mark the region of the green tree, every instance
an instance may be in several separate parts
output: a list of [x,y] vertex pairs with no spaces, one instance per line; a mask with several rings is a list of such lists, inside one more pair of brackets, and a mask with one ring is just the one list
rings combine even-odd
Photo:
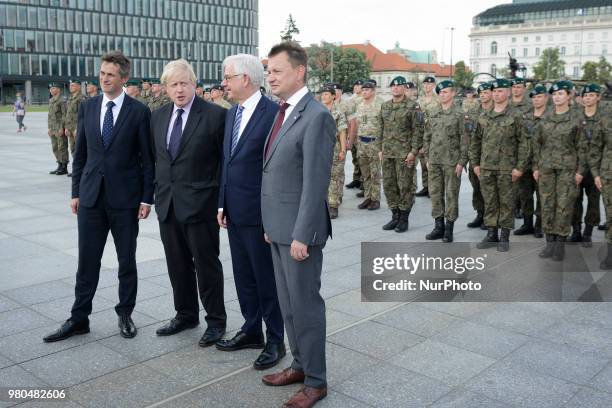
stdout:
[[564,75],[565,69],[565,61],[560,59],[560,53],[558,48],[546,48],[542,53],[538,62],[534,65],[533,70],[535,78],[539,80],[559,79]]
[[454,66],[453,79],[457,87],[464,88],[472,87],[474,80],[474,73],[469,70],[466,66],[465,61],[458,61]]
[[583,71],[582,80],[590,82],[598,81],[598,65],[597,63],[592,61],[587,61],[582,67]]
[[[339,83],[345,89],[352,89],[353,81],[357,79],[365,79],[369,78],[371,68],[369,63],[366,59],[364,53],[350,48],[343,48],[327,42],[323,42],[320,44],[313,44],[307,48],[308,60],[308,70],[309,84],[313,89],[317,89],[325,83],[332,81]],[[332,63],[332,54],[333,56],[333,66]],[[332,66],[333,68],[333,77],[332,74]]]
[[601,56],[599,62],[597,63],[598,75],[598,79],[599,83],[607,83],[611,78],[612,65],[607,61],[605,57]]
[[285,27],[285,29],[280,33],[281,37],[281,41],[295,41],[294,35],[300,33],[300,31],[296,24],[295,20],[293,19],[292,14],[289,14]]

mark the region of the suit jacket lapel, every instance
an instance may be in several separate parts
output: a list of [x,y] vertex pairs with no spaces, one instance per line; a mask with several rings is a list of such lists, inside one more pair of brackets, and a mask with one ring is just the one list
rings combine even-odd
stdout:
[[235,119],[236,110],[238,105],[235,105],[230,108],[226,117],[224,139],[224,158],[227,162],[231,160],[231,140],[233,131],[233,127]]
[[243,146],[246,140],[263,116],[266,110],[266,104],[264,100],[265,96],[262,96],[248,122],[241,135],[232,157],[236,156],[241,147]]
[[96,97],[96,99],[92,101],[93,103],[93,110],[92,115],[94,119],[93,122],[95,139],[99,142],[102,147],[104,147],[103,143],[101,130],[100,125],[100,117],[102,105],[102,101],[103,97],[101,95]]
[[123,103],[120,110],[119,115],[113,127],[111,140],[107,148],[107,149],[111,147],[118,135],[121,127],[125,121],[128,116],[131,109],[131,105],[133,100],[127,95],[125,95]]
[[189,140],[193,135],[199,123],[203,116],[200,113],[202,109],[202,104],[205,102],[201,101],[197,96],[194,98],[184,130],[182,134],[181,141],[176,157],[178,157],[184,149]]
[[158,128],[156,133],[159,140],[157,141],[162,148],[161,149],[170,161],[171,159],[167,146],[167,138],[168,128],[173,114],[174,108],[173,110],[174,104],[167,104],[164,108],[160,108],[165,110],[163,114],[164,115],[160,115],[162,123],[162,126]]

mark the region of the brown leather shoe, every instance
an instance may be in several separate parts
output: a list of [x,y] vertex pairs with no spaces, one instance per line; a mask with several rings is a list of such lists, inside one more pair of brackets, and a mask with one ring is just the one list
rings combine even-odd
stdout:
[[291,384],[295,383],[299,383],[304,381],[305,376],[303,372],[295,370],[289,367],[280,372],[263,376],[262,378],[262,382],[267,385],[272,386],[282,386]]
[[380,207],[380,202],[378,201],[371,201],[368,207],[366,208],[369,210],[378,210]]
[[312,407],[320,400],[326,397],[327,393],[327,387],[319,388],[315,388],[307,386],[302,386],[299,391],[290,398],[284,405],[285,408],[308,408]]
[[368,198],[358,205],[358,209],[367,209],[370,204],[372,201]]

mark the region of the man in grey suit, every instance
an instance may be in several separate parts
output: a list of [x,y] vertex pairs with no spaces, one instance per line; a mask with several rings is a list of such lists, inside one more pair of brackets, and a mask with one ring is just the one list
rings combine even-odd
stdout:
[[284,42],[273,47],[268,56],[268,82],[274,95],[285,101],[278,112],[264,149],[264,157],[261,204],[265,239],[271,246],[278,296],[293,359],[290,367],[278,373],[264,376],[262,380],[266,385],[277,386],[303,382],[304,386],[284,405],[290,407],[310,407],[327,395],[325,352],[326,321],[324,301],[319,292],[323,256],[322,250],[332,229],[326,201],[331,172],[336,130],[335,122],[327,109],[314,99],[306,87],[307,56],[303,48],[294,42]]

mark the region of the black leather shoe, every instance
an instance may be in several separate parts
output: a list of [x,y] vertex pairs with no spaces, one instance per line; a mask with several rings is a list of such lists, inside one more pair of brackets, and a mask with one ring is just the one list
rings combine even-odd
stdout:
[[358,180],[353,180],[352,182],[346,185],[346,188],[350,189],[357,188],[361,185],[361,182]]
[[199,322],[188,321],[183,319],[173,318],[171,321],[156,330],[156,334],[159,336],[167,336],[176,334],[184,330],[194,328],[198,326]]
[[275,343],[267,343],[264,349],[253,364],[254,369],[259,370],[264,370],[272,367],[277,365],[280,361],[286,354],[286,349],[284,343],[277,344]]
[[213,345],[217,343],[222,338],[225,333],[225,328],[216,328],[207,328],[205,332],[199,341],[199,347],[208,347]]
[[228,340],[221,340],[217,342],[215,346],[218,350],[225,351],[234,351],[249,348],[253,348],[257,349],[262,348],[265,346],[263,334],[256,335],[252,334],[248,334],[241,331],[239,331],[234,337]]
[[131,338],[135,337],[137,333],[137,329],[130,315],[124,314],[118,316],[118,326],[120,330],[120,335],[125,338]]
[[428,188],[422,188],[421,190],[416,193],[415,194],[416,197],[429,197],[429,193]]
[[47,343],[54,342],[66,339],[74,335],[85,334],[90,332],[89,326],[89,322],[83,323],[78,324],[68,319],[58,330],[54,332],[49,334],[43,338],[43,341]]

